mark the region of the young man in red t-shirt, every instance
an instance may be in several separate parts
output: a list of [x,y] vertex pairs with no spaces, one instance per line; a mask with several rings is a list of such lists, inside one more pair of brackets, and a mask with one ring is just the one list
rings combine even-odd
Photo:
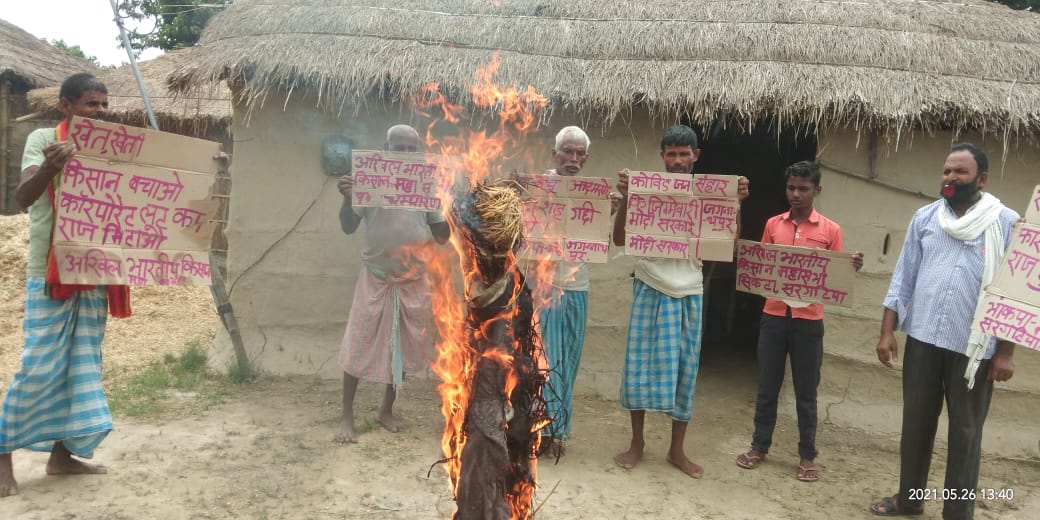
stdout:
[[[820,471],[814,460],[817,454],[815,443],[817,420],[817,390],[822,362],[824,326],[822,305],[771,298],[767,298],[763,310],[758,344],[759,382],[754,422],[755,428],[750,451],[737,456],[736,463],[746,469],[755,469],[766,456],[771,445],[777,414],[778,397],[784,379],[786,358],[790,356],[800,439],[798,448],[800,459],[797,478],[803,481],[816,481]],[[809,247],[842,251],[842,232],[840,226],[817,212],[813,206],[814,198],[821,192],[819,167],[815,162],[803,161],[790,166],[785,170],[787,199],[791,209],[767,220],[761,241],[765,243]],[[863,255],[857,252],[851,260],[857,272],[863,265]]]

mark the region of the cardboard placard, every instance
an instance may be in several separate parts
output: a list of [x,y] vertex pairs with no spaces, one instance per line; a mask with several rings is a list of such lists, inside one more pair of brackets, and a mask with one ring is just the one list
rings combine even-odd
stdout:
[[59,270],[64,283],[66,276],[74,283],[146,285],[208,285],[210,281],[210,266],[207,252],[177,251],[168,251],[145,249],[100,248],[87,245],[64,244],[56,251]]
[[732,261],[733,243],[736,237],[740,206],[738,195],[738,177],[730,175],[697,174],[693,175],[664,172],[632,171],[629,177],[626,230],[626,254],[651,257]]
[[78,149],[77,155],[83,157],[93,157],[101,160],[142,165],[149,165],[199,173],[216,174],[218,165],[212,158],[221,150],[218,143],[155,130],[77,117],[73,118],[69,127],[69,140],[75,143]]
[[[1035,349],[1040,350],[1040,298],[1040,229],[1040,222],[1030,223],[1027,215],[1026,222],[1018,222],[1013,228],[1010,246],[1005,253],[991,283],[986,287],[983,305],[977,308],[972,324],[973,329]],[[1031,209],[1040,201],[1040,185],[1030,200]],[[1028,209],[1026,213],[1035,219],[1037,215]]]
[[[218,166],[213,157],[221,150],[218,143],[156,131],[75,117],[71,122],[69,137],[79,148],[76,155],[66,163],[55,197],[55,222],[53,238],[60,278],[63,283],[90,284],[209,284],[209,247],[215,224],[212,219],[219,205],[210,197]],[[158,261],[162,263],[161,273],[156,270]]]
[[1035,350],[1040,350],[1040,306],[1018,301],[991,293],[987,292],[981,306],[977,308],[972,328],[993,336],[1020,344]]
[[352,204],[356,207],[379,207],[420,211],[441,211],[441,200],[437,193],[446,192],[448,186],[439,186],[446,179],[454,179],[446,172],[453,169],[443,157],[418,153],[410,153],[364,150],[354,150],[352,158],[353,164],[352,172],[354,183],[352,194]]
[[1024,218],[1027,223],[1040,225],[1040,185],[1037,185],[1034,189],[1032,195],[1025,211]]
[[596,263],[607,263],[610,231],[612,224],[609,180],[604,178],[550,175],[522,175],[517,179],[527,189],[524,198],[523,216],[525,243],[518,253],[518,258],[523,259]]
[[823,249],[762,243],[746,240],[738,240],[736,290],[774,298],[851,307],[853,303],[855,269],[851,262],[852,254]]

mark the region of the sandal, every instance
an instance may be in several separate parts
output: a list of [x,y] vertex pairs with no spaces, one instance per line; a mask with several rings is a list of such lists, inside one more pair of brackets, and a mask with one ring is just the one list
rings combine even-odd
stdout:
[[913,509],[904,509],[900,507],[896,495],[889,497],[884,497],[873,503],[870,507],[870,512],[877,516],[914,516],[923,514],[924,510],[923,504]]
[[814,464],[813,466],[807,467],[800,465],[798,467],[797,480],[805,482],[816,482],[819,478],[819,467]]
[[766,454],[756,452],[752,450],[738,455],[736,459],[736,464],[740,467],[746,469],[756,469],[764,459]]

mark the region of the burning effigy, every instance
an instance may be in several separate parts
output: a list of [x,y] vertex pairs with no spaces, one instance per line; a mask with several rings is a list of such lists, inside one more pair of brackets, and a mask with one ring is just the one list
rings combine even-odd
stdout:
[[475,358],[468,405],[462,432],[466,440],[460,454],[460,471],[456,488],[457,520],[526,518],[535,485],[534,461],[538,443],[536,427],[546,413],[539,393],[545,380],[537,361],[541,345],[535,331],[532,295],[518,267],[515,254],[521,238],[521,206],[515,188],[506,182],[475,186],[467,197],[455,201],[451,215],[462,244],[469,249],[470,269],[465,288],[467,307],[467,345]]
[[[495,115],[498,128],[440,140],[428,136],[428,146],[445,156],[459,157],[466,179],[463,189],[450,182],[442,182],[442,200],[452,232],[453,254],[444,252],[428,264],[436,326],[441,337],[434,369],[441,379],[442,412],[446,422],[442,442],[445,465],[457,505],[455,519],[507,520],[528,518],[532,514],[540,430],[549,423],[541,390],[547,379],[545,361],[535,319],[538,304],[516,258],[523,241],[523,211],[519,185],[494,174],[507,150],[536,122],[532,111],[544,106],[546,100],[532,91],[498,90],[491,82],[497,61],[479,73],[477,82],[471,89],[473,105]],[[437,104],[440,114],[456,123],[461,113],[456,105],[449,105],[434,85],[424,93],[422,109],[428,111]]]

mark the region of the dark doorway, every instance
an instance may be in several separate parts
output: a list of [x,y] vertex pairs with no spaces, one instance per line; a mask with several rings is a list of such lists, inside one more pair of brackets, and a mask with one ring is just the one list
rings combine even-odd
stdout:
[[[767,219],[788,209],[783,172],[788,165],[804,160],[814,160],[817,152],[817,138],[815,134],[790,130],[777,131],[774,120],[760,121],[750,133],[733,125],[724,128],[718,123],[709,128],[694,126],[700,138],[701,155],[695,166],[695,173],[707,173],[745,175],[750,181],[750,197],[743,202],[741,213],[741,238],[759,241]],[[705,353],[717,350],[746,352],[755,355],[759,319],[764,298],[735,290],[735,262],[706,262],[704,269],[706,294],[703,339]]]

